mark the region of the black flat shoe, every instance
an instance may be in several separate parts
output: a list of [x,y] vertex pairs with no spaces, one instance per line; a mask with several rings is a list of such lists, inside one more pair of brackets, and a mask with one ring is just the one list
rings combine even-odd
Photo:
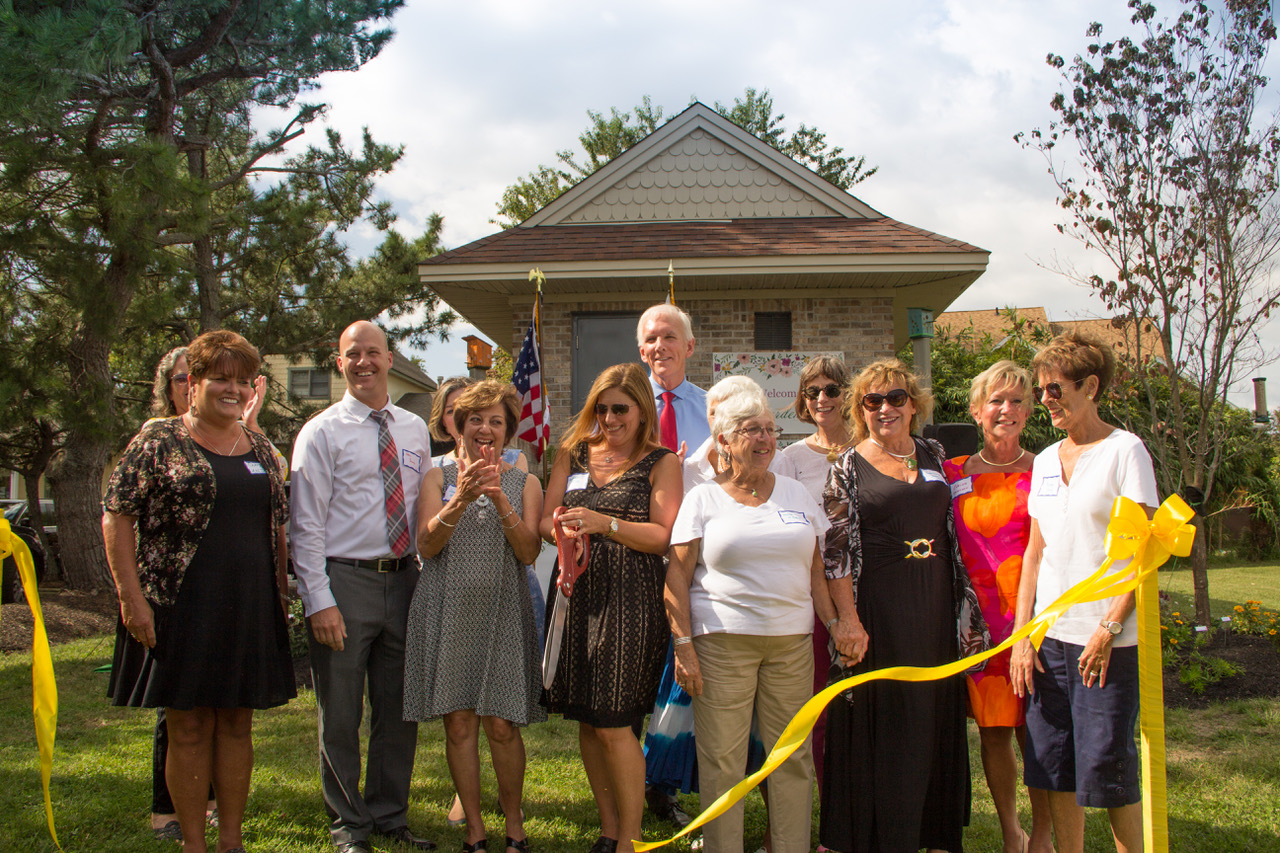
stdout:
[[600,836],[590,849],[589,853],[615,853],[618,843],[616,839],[608,838],[604,836]]
[[527,835],[524,839],[516,840],[507,835],[505,845],[508,850],[514,850],[518,853],[529,853],[530,849]]
[[462,846],[463,853],[478,853],[478,851],[486,851],[487,843],[487,839],[482,838],[473,844],[464,842]]

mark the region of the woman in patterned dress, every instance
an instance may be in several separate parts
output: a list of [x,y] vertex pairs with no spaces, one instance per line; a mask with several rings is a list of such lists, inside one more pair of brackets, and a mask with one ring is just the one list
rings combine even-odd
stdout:
[[[841,623],[860,624],[870,637],[862,660],[842,658],[844,676],[900,665],[929,667],[946,664],[989,647],[990,639],[955,542],[950,490],[942,472],[942,445],[913,436],[932,406],[932,399],[906,367],[896,359],[871,363],[855,380],[847,401],[857,443],[835,461],[823,498],[831,526],[824,543],[825,570]],[[922,848],[960,852],[969,810],[969,774],[963,679],[957,676],[928,682],[874,681],[847,692],[829,705],[821,816],[821,843],[843,853],[908,853]]]
[[553,512],[564,505],[563,526],[569,537],[590,534],[590,563],[579,579],[571,596],[554,683],[544,694],[546,709],[578,722],[582,758],[600,816],[601,834],[591,849],[596,853],[632,850],[632,841],[640,837],[644,798],[645,759],[631,725],[641,721],[654,705],[669,636],[663,599],[665,553],[683,492],[678,458],[660,445],[655,403],[647,376],[636,363],[608,367],[594,382],[583,409],[561,443],[549,481],[541,526],[542,537],[554,542]]
[[[1033,406],[1030,374],[1013,362],[1003,359],[976,376],[970,386],[970,413],[983,432],[983,447],[976,454],[948,460],[943,466],[953,490],[955,524],[962,556],[995,644],[1005,641],[1013,630],[1023,555],[1029,539],[1031,521],[1027,508],[1034,454],[1023,449],[1018,441]],[[1020,745],[1024,743],[1025,708],[1023,700],[1015,695],[1009,676],[1010,651],[988,660],[983,671],[967,675],[969,714],[978,723],[984,772],[1002,830],[1004,853],[1044,853],[1052,850],[1047,795],[1039,789],[1029,789],[1032,812],[1032,832],[1029,838],[1020,826],[1016,798],[1018,773],[1013,744],[1015,732]]]
[[191,407],[181,416],[151,421],[134,437],[111,478],[104,501],[103,529],[108,560],[120,600],[121,613],[108,692],[117,706],[165,708],[169,742],[165,770],[186,853],[204,853],[206,808],[211,779],[217,791],[219,850],[241,849],[242,822],[253,764],[252,711],[281,705],[296,695],[285,620],[287,606],[286,547],[283,528],[289,517],[283,479],[271,443],[240,420],[255,393],[253,378],[261,364],[257,350],[238,334],[222,330],[201,334],[187,349]]
[[537,557],[542,498],[539,482],[502,459],[502,448],[513,438],[519,418],[519,403],[512,386],[488,379],[468,387],[457,399],[453,415],[459,438],[457,464],[429,469],[419,497],[418,551],[425,563],[410,608],[406,645],[404,718],[419,721],[444,717],[448,765],[465,815],[467,853],[487,848],[480,800],[479,731],[482,721],[490,747],[506,827],[506,848],[522,853],[528,850],[521,804],[526,755],[519,727],[546,719],[539,703],[539,678],[533,609],[523,567]]

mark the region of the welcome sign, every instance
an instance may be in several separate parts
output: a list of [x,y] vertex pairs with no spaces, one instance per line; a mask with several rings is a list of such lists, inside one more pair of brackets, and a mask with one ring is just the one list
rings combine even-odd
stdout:
[[757,382],[763,390],[773,412],[778,427],[787,435],[805,435],[815,433],[815,427],[799,420],[795,415],[794,403],[799,390],[799,376],[811,358],[826,356],[844,361],[841,352],[754,352],[713,352],[713,382],[735,375],[745,376]]

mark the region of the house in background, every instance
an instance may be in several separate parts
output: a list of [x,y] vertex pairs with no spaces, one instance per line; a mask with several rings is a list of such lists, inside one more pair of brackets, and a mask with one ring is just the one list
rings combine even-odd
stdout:
[[538,266],[546,276],[542,316],[542,376],[556,434],[567,424],[604,366],[639,360],[634,331],[640,312],[668,296],[668,262],[674,263],[676,302],[693,317],[697,349],[687,368],[690,380],[704,387],[749,362],[774,377],[791,397],[773,397],[779,410],[796,394],[795,369],[812,353],[840,353],[853,370],[897,351],[908,340],[908,308],[923,308],[939,314],[985,271],[990,253],[972,245],[894,220],[831,184],[700,103],[694,104],[517,226],[420,262],[420,278],[480,331],[516,354],[529,323],[535,294],[529,271]]
[[[289,400],[324,406],[341,399],[346,389],[345,382],[333,364],[321,366],[308,359],[292,361],[286,355],[264,355],[264,370],[269,375],[273,389],[284,388]],[[429,416],[432,396],[438,385],[417,364],[393,349],[392,367],[388,374],[388,392],[392,402],[417,414],[425,420]]]
[[1069,331],[1087,332],[1099,338],[1112,347],[1121,360],[1164,363],[1163,352],[1158,331],[1150,321],[1144,320],[1137,324],[1117,318],[1094,318],[1051,321],[1042,306],[1028,307],[1010,307],[968,311],[947,311],[934,318],[934,332],[956,335],[970,329],[976,342],[987,335],[996,346],[1003,344],[1010,336],[1010,324],[1014,320],[1042,327],[1052,336]]

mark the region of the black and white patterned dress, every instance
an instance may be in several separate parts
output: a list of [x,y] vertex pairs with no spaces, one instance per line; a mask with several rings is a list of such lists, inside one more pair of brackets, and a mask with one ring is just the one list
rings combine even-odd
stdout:
[[[541,681],[533,609],[525,569],[506,540],[493,502],[476,501],[466,508],[444,550],[425,560],[409,611],[405,661],[404,719],[425,722],[456,710],[471,709],[480,715],[497,717],[521,726],[547,719],[538,702]],[[501,488],[518,516],[523,513],[523,491],[528,474],[513,467],[501,474]],[[457,466],[443,468],[445,494],[456,488]]]
[[[670,634],[663,598],[665,571],[663,555],[640,553],[602,535],[590,537],[590,563],[577,582],[570,602],[555,680],[542,702],[552,712],[562,713],[565,718],[601,728],[629,727],[653,710]],[[563,501],[565,507],[583,506],[625,521],[648,523],[651,491],[650,474],[657,462],[670,451],[664,448],[654,450],[621,475],[602,486],[596,486],[587,475],[585,444],[571,466],[571,474],[581,474],[584,487],[567,489]],[[548,602],[548,631],[555,598],[554,591]]]

